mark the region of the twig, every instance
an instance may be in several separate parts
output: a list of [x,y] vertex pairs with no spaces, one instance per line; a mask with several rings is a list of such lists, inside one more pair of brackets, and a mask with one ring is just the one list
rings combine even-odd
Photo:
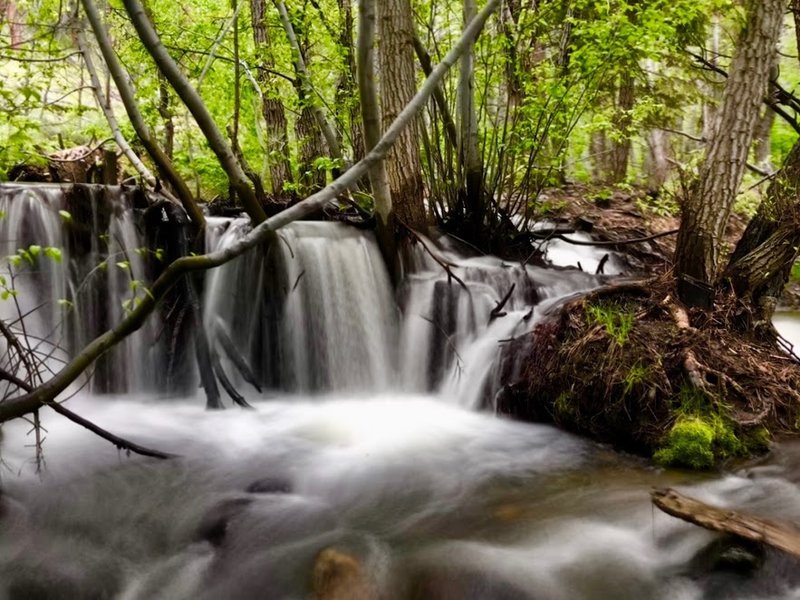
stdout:
[[509,289],[503,298],[499,301],[495,307],[490,313],[489,323],[495,319],[504,316],[508,313],[503,312],[502,313],[503,309],[511,297],[516,287],[516,283],[512,283]]
[[[161,459],[175,458],[178,455],[171,454],[148,448],[122,438],[103,429],[84,418],[71,411],[57,402],[52,402],[45,403],[57,413],[78,424],[115,445],[117,448],[145,456]],[[29,393],[33,391],[33,386],[10,373],[0,369],[0,379],[8,381],[16,385],[25,391]]]
[[644,237],[613,241],[615,240],[603,241],[596,240],[588,241],[581,241],[568,238],[559,233],[548,232],[546,237],[538,232],[529,232],[527,235],[536,239],[559,239],[573,245],[590,246],[617,246],[641,243],[676,234],[679,232],[678,228]]
[[453,273],[452,268],[452,264],[448,263],[441,259],[427,246],[422,237],[412,229],[406,225],[401,223],[404,228],[408,231],[413,238],[420,243],[428,255],[436,262],[437,262],[448,275],[448,283],[452,278],[459,283],[464,290],[469,291],[469,289],[462,279]]

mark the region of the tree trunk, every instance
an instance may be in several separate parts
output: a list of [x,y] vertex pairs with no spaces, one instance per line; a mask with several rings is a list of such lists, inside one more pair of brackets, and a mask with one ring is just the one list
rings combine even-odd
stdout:
[[779,172],[769,187],[757,213],[750,222],[732,255],[724,276],[731,282],[738,296],[748,299],[752,305],[757,321],[768,322],[787,282],[794,262],[798,257],[800,246],[800,196],[797,191],[800,186],[800,140],[792,149]]
[[[374,68],[374,41],[376,14],[375,2],[381,0],[359,0],[359,28],[357,58],[358,85],[366,151],[371,151],[381,139],[381,122]],[[385,163],[381,160],[369,170],[369,180],[373,195],[377,220],[377,238],[385,260],[391,271],[395,275],[396,249],[392,200]]]
[[632,122],[631,112],[635,102],[635,79],[627,73],[621,76],[613,121],[615,132],[615,139],[611,141],[609,160],[608,184],[619,184],[626,180],[632,143],[629,130]]
[[744,172],[759,112],[766,90],[777,41],[783,20],[785,0],[747,0],[747,22],[740,35],[723,96],[720,111],[707,146],[705,160],[684,204],[681,225],[676,244],[675,261],[676,273],[679,278],[679,295],[684,302],[694,305],[696,301],[690,297],[696,281],[703,286],[714,285],[724,246],[724,234]]
[[[474,49],[462,55],[460,69],[458,92],[460,127],[460,153],[463,177],[463,188],[465,196],[466,217],[471,239],[479,242],[484,230],[485,208],[483,193],[483,165],[478,149],[478,137],[477,114],[474,99]],[[464,0],[463,5],[464,24],[469,23],[477,12],[476,0]]]
[[[376,13],[375,6],[376,0],[360,0],[359,5],[359,30],[357,60],[358,68],[358,81],[366,150],[371,151],[381,138],[381,123],[374,69],[374,55],[373,51]],[[381,161],[369,170],[369,178],[374,197],[375,207],[379,227],[389,230],[392,211],[392,200],[385,163]]]
[[771,173],[774,169],[771,159],[772,150],[771,146],[772,136],[772,128],[775,121],[776,113],[769,107],[765,106],[757,124],[753,147],[755,165],[759,168]]
[[[301,104],[309,109],[311,115],[315,120],[328,148],[328,153],[322,153],[342,162],[343,158],[335,129],[329,122],[322,107],[316,99],[315,95],[306,66],[305,50],[298,41],[284,2],[280,0],[273,0],[280,14],[282,23],[290,45],[292,49],[293,61],[295,72],[298,82],[298,92],[302,91]],[[333,176],[337,175],[335,168]]]
[[596,183],[607,183],[610,170],[610,148],[609,150],[610,143],[605,131],[601,130],[595,130],[590,135],[589,149],[590,155],[590,160],[592,167],[592,180]]
[[670,152],[669,133],[661,129],[654,129],[649,132],[648,139],[648,154],[646,162],[647,184],[650,189],[657,190],[665,184],[669,176],[671,167],[670,158]]
[[265,0],[250,0],[251,15],[254,43],[259,57],[256,66],[256,75],[262,90],[262,112],[266,128],[267,159],[270,175],[270,184],[273,195],[283,195],[285,184],[292,182],[292,175],[288,152],[289,146],[285,111],[272,77],[265,70],[275,67],[271,55],[269,31],[267,24]]
[[317,122],[314,117],[313,110],[307,106],[303,106],[300,115],[297,119],[295,125],[296,136],[299,146],[299,180],[303,188],[303,193],[313,193],[325,187],[326,181],[326,171],[315,166],[316,160],[327,155],[325,144],[319,130]]
[[[378,29],[380,38],[379,59],[382,122],[385,129],[393,122],[415,94],[416,85],[413,43],[414,23],[410,0],[380,0],[377,7],[378,17]],[[418,123],[416,118],[403,132],[389,154],[386,166],[393,205],[397,217],[406,225],[413,228],[426,228],[427,221],[423,198],[422,169],[417,131]]]

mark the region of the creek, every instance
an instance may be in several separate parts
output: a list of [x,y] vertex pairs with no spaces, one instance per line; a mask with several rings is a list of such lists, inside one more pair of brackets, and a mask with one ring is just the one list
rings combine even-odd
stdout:
[[[311,597],[323,550],[332,550],[370,593],[352,598],[617,599],[800,598],[800,570],[794,561],[776,552],[754,553],[720,545],[717,536],[653,510],[648,499],[651,488],[671,486],[711,503],[800,522],[800,444],[782,443],[766,458],[722,473],[701,475],[665,470],[548,426],[514,422],[493,415],[492,400],[501,387],[496,362],[503,341],[525,334],[562,299],[600,285],[602,278],[575,270],[543,269],[470,254],[449,239],[427,240],[464,284],[453,281],[419,244],[414,248],[401,284],[393,289],[372,234],[335,223],[303,222],[288,226],[270,252],[253,252],[205,275],[202,320],[213,341],[217,330],[225,333],[251,365],[264,391],[258,394],[224,358],[224,366],[255,410],[206,411],[193,368],[186,368],[182,393],[164,375],[170,344],[157,317],[97,367],[106,380],[75,384],[68,407],[118,435],[181,456],[164,462],[129,456],[55,414],[43,410],[45,470],[37,474],[29,422],[19,420],[3,425],[0,521],[0,598],[242,599]],[[3,319],[41,307],[25,319],[30,339],[41,338],[44,363],[54,369],[89,338],[120,317],[146,267],[147,241],[124,189],[96,189],[82,222],[90,233],[80,240],[59,210],[79,218],[63,189],[52,186],[1,186],[3,256],[33,244],[62,248],[62,262],[40,260],[17,276],[19,308],[3,302]],[[211,218],[206,247],[225,247],[248,230],[245,219]],[[558,244],[547,250],[553,263],[596,265],[604,253]],[[514,290],[499,317],[491,313],[513,285]],[[622,271],[612,256],[605,273]]]

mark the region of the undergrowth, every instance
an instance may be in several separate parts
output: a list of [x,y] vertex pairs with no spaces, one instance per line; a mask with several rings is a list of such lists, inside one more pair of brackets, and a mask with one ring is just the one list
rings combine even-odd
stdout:
[[[535,421],[545,421],[654,459],[660,465],[707,469],[727,460],[764,453],[773,435],[795,433],[800,429],[800,368],[781,354],[774,344],[735,328],[740,306],[722,297],[715,313],[692,313],[687,327],[676,319],[675,292],[670,279],[616,285],[597,290],[565,305],[557,318],[540,323],[532,337],[522,339],[505,347],[504,375],[511,381],[493,400],[497,412]],[[526,367],[521,374],[514,370],[523,355]]]
[[599,325],[604,327],[609,336],[621,347],[627,342],[630,332],[633,327],[635,320],[635,315],[633,311],[622,307],[615,303],[606,303],[602,304],[591,304],[586,307],[586,313],[590,324]]

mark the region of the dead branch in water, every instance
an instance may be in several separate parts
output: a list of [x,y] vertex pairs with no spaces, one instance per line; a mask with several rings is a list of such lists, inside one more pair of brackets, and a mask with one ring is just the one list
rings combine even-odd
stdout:
[[716,507],[679,493],[671,489],[662,489],[651,492],[651,497],[653,504],[667,514],[712,531],[728,533],[743,539],[765,544],[794,556],[800,558],[800,527],[794,523],[769,520],[738,511]]

